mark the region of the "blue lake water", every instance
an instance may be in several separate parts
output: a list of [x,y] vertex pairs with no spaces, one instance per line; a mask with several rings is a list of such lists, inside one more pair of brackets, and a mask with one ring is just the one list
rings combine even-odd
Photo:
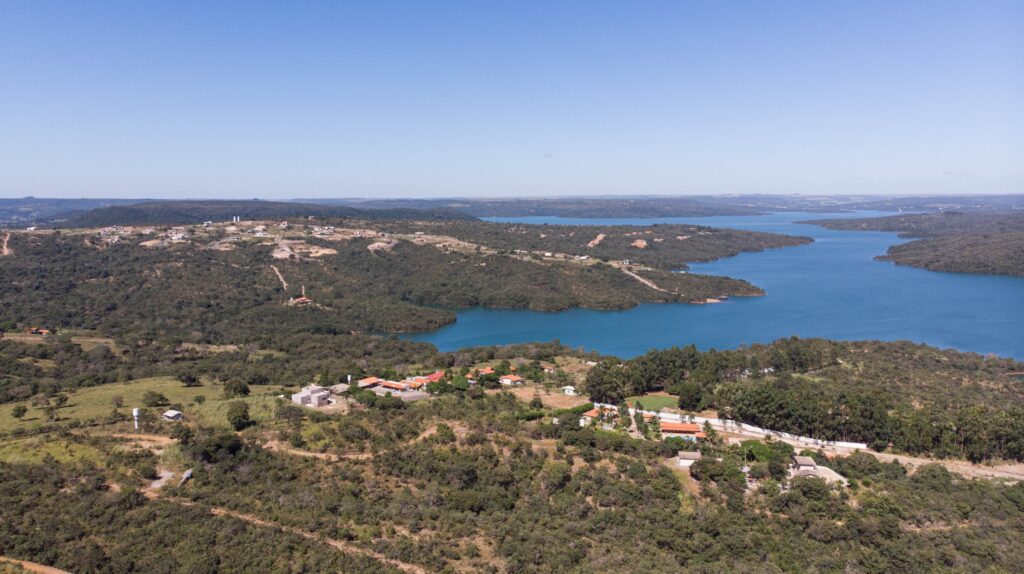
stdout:
[[[690,272],[729,276],[749,281],[767,291],[765,297],[735,297],[718,305],[646,304],[620,312],[579,309],[556,312],[473,308],[459,311],[457,323],[434,331],[407,335],[409,339],[430,342],[445,352],[471,346],[552,340],[626,358],[657,348],[693,343],[702,349],[724,349],[791,336],[855,340],[910,340],[940,347],[995,354],[1024,360],[1024,278],[989,275],[939,273],[873,260],[893,244],[904,242],[893,233],[830,230],[794,222],[809,219],[852,217],[848,214],[780,213],[762,216],[637,219],[569,219],[553,217],[489,218],[489,221],[588,225],[684,223],[810,236],[816,240],[813,244],[739,255],[708,263],[691,265]],[[887,213],[860,212],[856,216],[892,215]]]

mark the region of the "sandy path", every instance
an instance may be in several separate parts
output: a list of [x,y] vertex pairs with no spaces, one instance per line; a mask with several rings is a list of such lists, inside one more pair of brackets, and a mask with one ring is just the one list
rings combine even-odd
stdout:
[[660,292],[674,294],[674,293],[658,286],[648,279],[642,277],[626,268],[625,266],[619,265],[619,269],[624,273],[650,288]]
[[2,248],[0,248],[0,256],[8,256],[14,253],[8,246],[9,241],[11,234],[10,232],[7,232],[3,239]]
[[[426,570],[419,566],[395,560],[375,551],[357,546],[345,541],[330,538],[294,527],[280,525],[249,514],[243,513],[220,507],[211,507],[210,512],[216,516],[225,516],[237,519],[260,527],[271,528],[298,535],[304,538],[328,545],[345,553],[357,554],[374,559],[407,572],[418,574],[426,574]],[[147,490],[143,494],[150,499],[158,499],[186,506],[193,506],[194,502],[174,497],[165,497],[156,492]]]
[[322,460],[335,461],[342,459],[357,460],[365,460],[373,457],[373,453],[354,453],[335,455],[337,454],[323,453],[303,450],[293,448],[279,441],[270,441],[264,445],[264,448],[278,452],[304,457],[315,458]]
[[270,267],[274,272],[277,276],[284,290],[287,291],[288,289],[288,284],[281,273],[276,266],[272,265]]
[[38,563],[15,559],[4,556],[0,556],[0,562],[6,562],[19,565],[27,571],[45,574],[71,574],[71,573],[54,567],[43,565]]
[[119,438],[133,440],[141,442],[145,442],[154,443],[162,445],[168,445],[173,444],[177,441],[169,437],[154,434],[134,433],[107,433],[100,436],[107,436],[115,438]]

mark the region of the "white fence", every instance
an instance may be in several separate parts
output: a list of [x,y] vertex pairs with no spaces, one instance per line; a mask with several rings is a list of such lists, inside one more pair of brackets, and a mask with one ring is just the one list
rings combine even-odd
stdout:
[[[656,416],[661,420],[673,422],[692,422],[700,424],[707,422],[716,430],[727,431],[738,431],[772,437],[789,442],[793,442],[810,447],[835,447],[866,450],[868,445],[862,443],[839,441],[829,441],[795,435],[788,433],[766,429],[732,420],[720,419],[644,410],[640,413]],[[594,402],[595,406],[613,409],[617,409],[617,405],[604,404]],[[637,409],[629,408],[630,415],[635,413]]]

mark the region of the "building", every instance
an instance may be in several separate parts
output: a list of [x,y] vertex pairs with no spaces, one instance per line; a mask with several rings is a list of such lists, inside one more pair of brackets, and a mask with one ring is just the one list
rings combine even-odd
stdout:
[[574,386],[568,385],[570,386],[565,386],[561,387],[562,394],[569,396],[578,396],[578,392]]
[[433,381],[429,377],[425,376],[414,376],[412,377],[408,377],[401,382],[408,384],[411,389],[418,390]]
[[376,392],[380,391],[381,393],[392,392],[404,392],[412,390],[412,384],[408,382],[402,382],[386,380],[383,380],[376,385],[372,390]]
[[524,384],[524,379],[517,375],[505,375],[499,378],[500,385],[508,386],[518,386]]
[[604,423],[604,427],[611,427],[610,422],[614,419],[618,417],[618,412],[614,409],[609,408],[597,407],[586,412],[581,415],[580,426],[584,427],[595,422],[596,421]]
[[371,376],[357,380],[357,387],[360,389],[372,388],[384,381],[377,377]]
[[291,398],[294,403],[304,406],[318,407],[325,406],[330,403],[330,391],[318,385],[311,385],[301,389],[299,393],[292,394]]
[[440,381],[445,378],[447,372],[440,370],[426,376],[429,382],[435,382]]
[[174,410],[169,410],[160,415],[164,420],[171,421],[179,421],[183,419],[183,415],[180,411]]
[[797,474],[804,473],[814,474],[817,468],[817,465],[815,461],[812,457],[804,456],[793,456],[793,469]]
[[687,468],[702,458],[702,453],[698,451],[678,451],[677,455],[677,459],[679,466]]
[[804,456],[794,456],[792,465],[789,474],[790,478],[807,477],[822,478],[826,483],[833,484],[840,484],[844,486],[848,485],[848,480],[844,477],[830,468],[822,466],[818,466],[816,462],[812,457]]
[[695,423],[682,423],[661,421],[659,428],[663,438],[678,437],[685,440],[694,441],[707,438],[701,426]]

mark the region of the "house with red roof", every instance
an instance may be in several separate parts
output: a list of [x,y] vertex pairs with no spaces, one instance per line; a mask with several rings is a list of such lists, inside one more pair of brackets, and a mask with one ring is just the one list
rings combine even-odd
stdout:
[[663,438],[678,437],[687,440],[694,441],[706,438],[703,428],[698,423],[689,423],[660,421],[660,431]]
[[525,382],[523,378],[517,375],[505,375],[499,378],[500,385],[508,386],[517,386],[521,385]]

